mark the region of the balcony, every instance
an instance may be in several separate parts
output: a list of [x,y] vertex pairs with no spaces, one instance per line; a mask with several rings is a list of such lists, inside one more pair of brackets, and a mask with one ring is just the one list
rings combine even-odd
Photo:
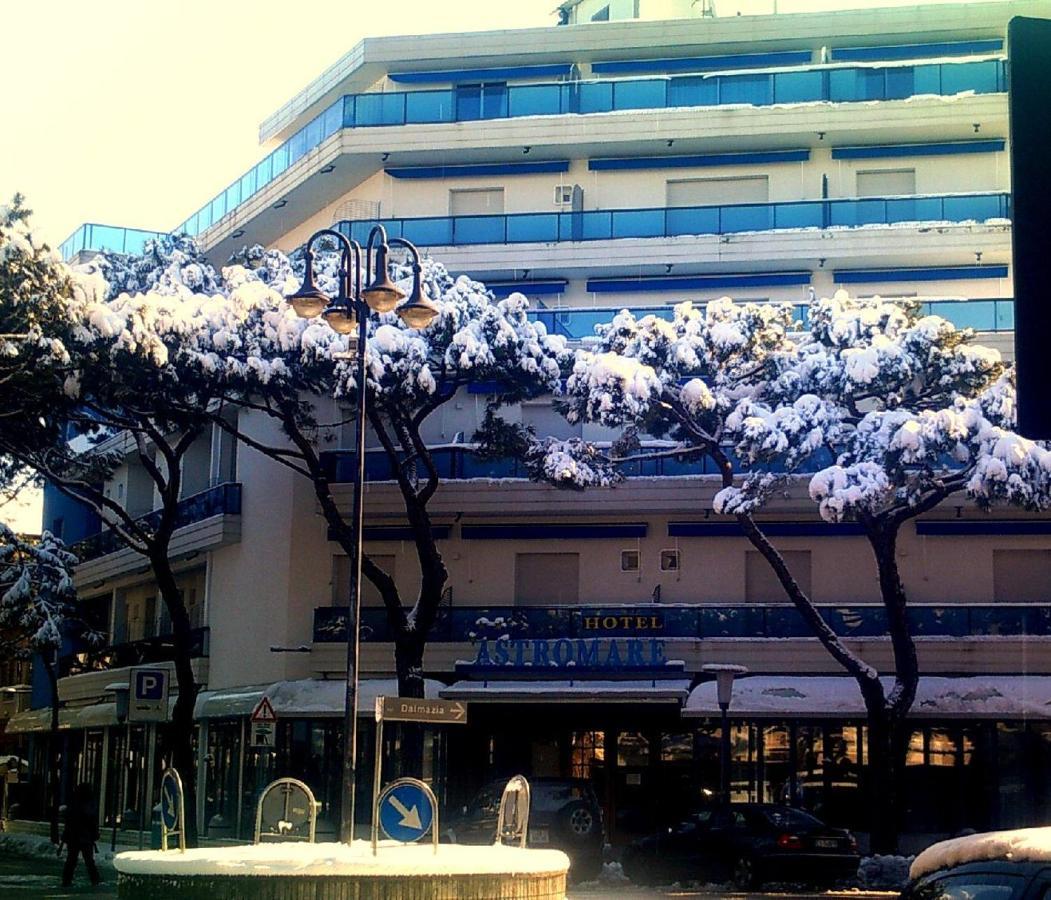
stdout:
[[[990,299],[939,299],[923,300],[920,305],[921,314],[941,316],[960,328],[970,328],[980,332],[1011,332],[1014,328],[1014,301],[1010,298]],[[609,322],[623,307],[555,309],[536,309],[529,312],[530,318],[544,324],[549,334],[561,335],[572,342],[595,336],[595,326]],[[628,307],[629,311],[637,317],[652,315],[670,322],[674,315],[673,307]],[[793,307],[795,317],[807,328],[809,307],[805,304],[797,304]]]
[[[179,501],[175,527],[179,528],[221,515],[241,515],[241,484],[229,482],[221,484]],[[126,545],[113,530],[105,530],[71,546],[70,550],[77,555],[82,564],[126,548]],[[136,519],[151,529],[159,524],[161,512],[155,511]]]
[[[777,639],[813,637],[812,633],[793,606],[783,605],[684,606],[649,603],[637,605],[558,607],[443,607],[428,640],[438,643],[467,643],[478,640],[640,637],[702,639]],[[1046,605],[996,605],[912,605],[909,610],[912,633],[919,638],[1015,637],[1051,637],[1051,609]],[[861,639],[882,637],[887,634],[885,611],[881,605],[859,604],[843,606],[820,606],[822,616],[840,637]],[[313,641],[318,644],[346,642],[346,607],[321,607],[314,610]],[[361,641],[374,643],[391,641],[385,609],[369,607],[361,610]]]
[[[63,677],[143,665],[152,665],[175,661],[174,641],[171,635],[163,635],[99,648],[88,648],[63,657],[60,663]],[[206,626],[191,630],[191,659],[201,659],[209,656],[209,630]]]
[[146,242],[160,238],[167,233],[90,223],[86,223],[77,228],[60,246],[59,251],[63,259],[68,261],[83,251],[108,251],[118,253],[141,255],[144,251]]
[[554,115],[587,115],[625,111],[740,106],[755,107],[823,102],[843,103],[906,99],[912,96],[1003,93],[1006,89],[1005,63],[1001,58],[911,65],[861,66],[838,65],[786,71],[704,74],[632,79],[612,79],[503,86],[464,86],[447,90],[355,94],[342,96],[174,230],[197,236],[231,213],[331,136],[343,129],[409,125],[443,124]]
[[[960,223],[1010,219],[1010,193],[976,193],[966,194],[831,199],[693,207],[667,207],[566,212],[548,212],[382,219],[389,235],[402,237],[422,247],[594,241],[633,238],[664,238],[805,229],[847,229],[875,225],[943,222]],[[343,221],[336,226],[339,231],[359,241],[365,241],[372,223]]]

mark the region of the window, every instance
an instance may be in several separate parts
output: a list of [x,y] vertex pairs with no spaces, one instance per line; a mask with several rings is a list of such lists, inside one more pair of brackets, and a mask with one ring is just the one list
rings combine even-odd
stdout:
[[879,197],[905,195],[912,195],[916,193],[915,176],[915,169],[863,171],[857,172],[857,197]]
[[617,766],[622,767],[644,767],[649,765],[650,744],[648,738],[640,732],[619,732],[617,739]]
[[1019,550],[993,550],[993,590],[995,602],[1044,603],[1051,599],[1051,550],[1039,549]]
[[610,6],[607,4],[601,8],[591,16],[591,21],[595,22],[602,21],[610,21]]
[[1023,877],[998,872],[986,874],[980,873],[971,874],[951,875],[928,882],[913,893],[914,900],[1009,900],[1020,895],[1026,883]]
[[[332,576],[332,606],[349,606],[350,568],[349,556],[340,554],[333,557]],[[362,574],[361,585],[361,606],[366,607],[381,607],[383,603],[380,593],[366,577]],[[396,557],[392,554],[385,555],[369,553],[369,557],[384,571],[396,580]]]
[[450,214],[454,216],[475,215],[498,215],[504,213],[504,188],[487,188],[485,189],[459,190],[450,190],[449,194]]
[[668,207],[708,206],[743,203],[767,203],[769,198],[769,180],[766,175],[737,178],[724,178],[669,180],[666,187]]
[[[758,551],[747,551],[746,556],[746,601],[751,602],[787,602],[787,596],[781,583],[765,558]],[[789,570],[804,592],[809,593],[811,589],[811,556],[809,551],[783,551],[781,555]]]
[[662,572],[676,572],[680,570],[681,566],[681,552],[677,549],[665,549],[660,552],[660,567]]
[[506,117],[508,113],[507,92],[507,83],[496,82],[492,83],[467,84],[457,85],[455,89],[456,119],[462,121]]
[[515,558],[515,604],[523,606],[575,605],[579,600],[579,553],[518,553]]
[[638,572],[640,569],[640,552],[637,550],[623,550],[620,557],[621,561],[620,567],[622,572]]

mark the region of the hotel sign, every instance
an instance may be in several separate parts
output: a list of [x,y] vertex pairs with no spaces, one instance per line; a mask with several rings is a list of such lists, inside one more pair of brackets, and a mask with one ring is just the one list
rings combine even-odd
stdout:
[[653,638],[616,638],[497,639],[477,641],[475,658],[465,666],[474,670],[548,671],[557,670],[563,671],[600,670],[639,671],[659,669],[666,672],[673,664],[667,659],[664,640]]

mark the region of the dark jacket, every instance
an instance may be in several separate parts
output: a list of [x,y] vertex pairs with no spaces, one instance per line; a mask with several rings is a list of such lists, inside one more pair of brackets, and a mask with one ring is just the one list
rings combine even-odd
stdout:
[[92,846],[99,839],[98,814],[97,807],[91,794],[87,791],[77,790],[67,808],[65,818],[65,827],[61,839],[70,847]]

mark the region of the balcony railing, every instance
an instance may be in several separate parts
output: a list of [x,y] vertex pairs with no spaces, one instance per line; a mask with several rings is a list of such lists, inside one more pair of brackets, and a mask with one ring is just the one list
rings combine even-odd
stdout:
[[[669,638],[786,638],[814,636],[793,606],[781,605],[680,606],[649,603],[636,605],[553,607],[442,607],[428,640],[435,642],[468,642],[482,639],[515,638],[534,639],[634,637]],[[1044,605],[912,605],[908,611],[913,634],[920,637],[1051,636],[1051,607]],[[820,606],[821,615],[839,636],[847,638],[874,638],[888,634],[884,608],[880,605],[852,604],[843,606]],[[343,607],[315,608],[313,638],[315,643],[346,642],[347,609]],[[391,641],[385,609],[370,607],[361,609],[361,640],[371,642]]]
[[[1014,331],[1014,302],[1012,298],[990,299],[934,299],[920,301],[921,314],[941,316],[960,328],[971,328],[977,331],[989,332]],[[575,341],[594,336],[596,325],[609,323],[617,312],[626,307],[562,309],[538,309],[529,311],[530,318],[544,324],[549,334],[556,334]],[[673,307],[628,307],[629,311],[637,317],[651,315],[670,321],[674,315]],[[794,304],[794,314],[804,328],[808,326],[809,308],[807,304]]]
[[165,233],[114,226],[86,223],[77,228],[60,246],[59,251],[64,260],[68,260],[83,250],[100,251],[141,255],[144,251],[146,242],[162,237]]
[[[222,514],[241,515],[241,483],[227,482],[179,501],[176,517],[176,527],[181,527]],[[117,551],[126,546],[118,534],[111,530],[104,530],[71,546],[71,551],[75,553],[82,563]],[[160,523],[161,511],[155,511],[136,519],[149,528],[154,528]]]
[[[74,675],[141,665],[147,665],[175,661],[174,640],[171,635],[163,635],[99,648],[84,649],[62,658],[60,667],[64,675]],[[206,626],[191,630],[191,658],[207,657],[209,653],[209,630]]]
[[902,99],[919,95],[951,95],[971,91],[977,94],[1005,92],[1005,63],[1000,58],[969,61],[880,66],[837,66],[786,71],[774,71],[545,83],[541,84],[466,86],[446,90],[357,94],[342,96],[175,229],[195,236],[212,226],[329,137],[344,128],[443,123],[568,114],[589,114],[631,110],[821,102],[860,102]]
[[[666,207],[565,212],[547,212],[381,219],[389,234],[407,239],[420,246],[461,246],[495,244],[572,242],[632,238],[667,238],[681,236],[721,235],[796,229],[853,228],[871,225],[889,225],[912,222],[981,222],[1010,218],[1010,195],[1005,193],[979,193],[969,194],[832,199],[690,207]],[[371,223],[343,221],[335,227],[358,241],[366,240]]]

